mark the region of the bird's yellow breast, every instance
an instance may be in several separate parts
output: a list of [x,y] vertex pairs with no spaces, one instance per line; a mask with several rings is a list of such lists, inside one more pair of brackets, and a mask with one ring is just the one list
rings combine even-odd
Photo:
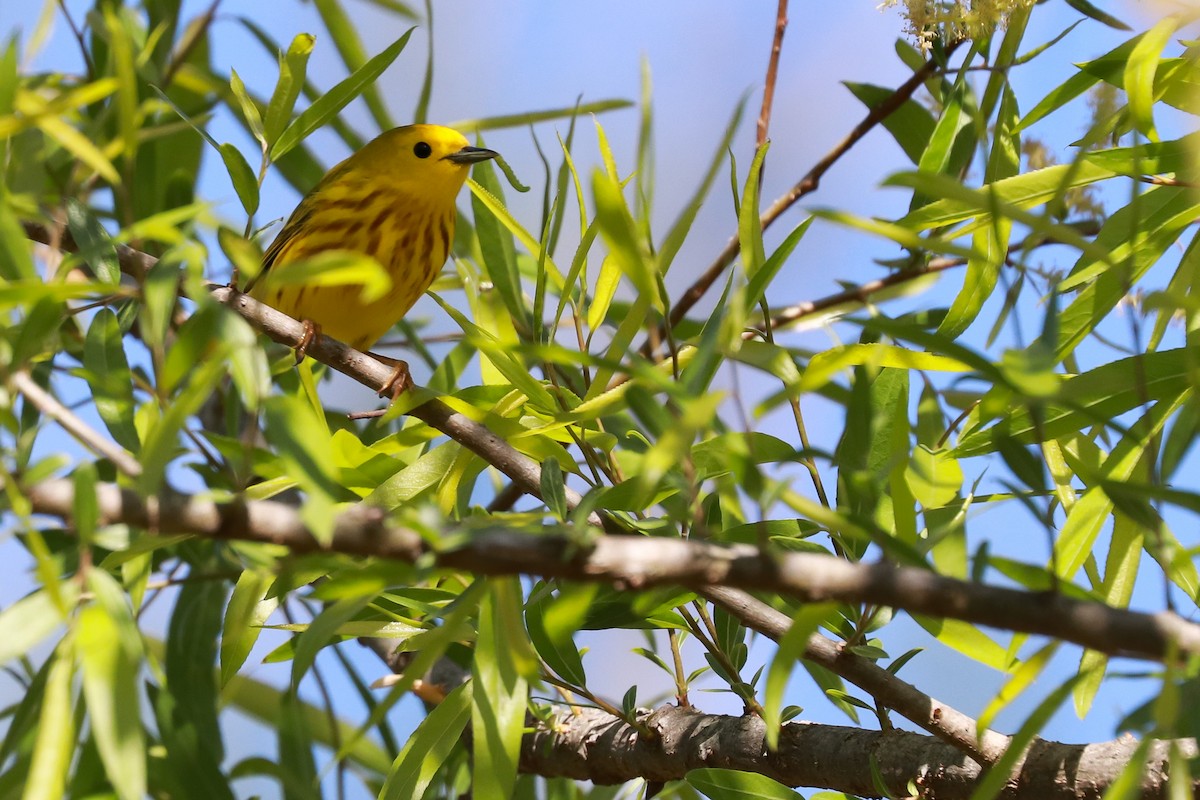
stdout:
[[[491,151],[471,147],[460,133],[432,125],[414,125],[386,132],[331,170],[295,210],[264,257],[264,272],[250,290],[250,295],[295,318],[319,324],[322,332],[361,350],[370,347],[392,328],[433,282],[450,253],[456,215],[455,198],[464,183],[471,164],[497,155]],[[345,250],[369,255],[379,262],[391,278],[391,287],[383,297],[365,302],[361,284],[321,285],[313,282],[299,283],[286,280],[287,266],[331,250]]]

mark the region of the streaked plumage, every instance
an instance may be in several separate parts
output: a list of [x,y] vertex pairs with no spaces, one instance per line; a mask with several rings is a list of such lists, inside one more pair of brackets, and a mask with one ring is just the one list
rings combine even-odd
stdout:
[[[249,291],[252,296],[291,316],[318,325],[321,331],[358,349],[368,349],[397,323],[431,284],[448,257],[454,233],[456,197],[473,163],[497,156],[493,151],[471,147],[461,133],[435,125],[410,125],[385,132],[331,170],[301,202],[265,254],[262,273]],[[283,285],[270,279],[291,264],[329,250],[349,250],[373,256],[390,274],[393,284],[385,296],[371,303],[362,302],[360,285],[319,286],[310,284]]]

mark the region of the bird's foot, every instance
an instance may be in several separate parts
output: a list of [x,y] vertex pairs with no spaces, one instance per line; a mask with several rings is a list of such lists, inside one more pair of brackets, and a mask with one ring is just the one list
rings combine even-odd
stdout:
[[300,364],[304,359],[307,354],[307,350],[321,335],[321,326],[311,320],[306,319],[302,321],[304,328],[304,332],[298,345],[294,348],[296,355],[296,365]]
[[379,397],[390,397],[393,403],[402,394],[413,386],[408,364],[402,360],[380,355],[376,353],[371,352],[367,354],[380,361],[393,367],[393,371],[389,378],[378,392]]

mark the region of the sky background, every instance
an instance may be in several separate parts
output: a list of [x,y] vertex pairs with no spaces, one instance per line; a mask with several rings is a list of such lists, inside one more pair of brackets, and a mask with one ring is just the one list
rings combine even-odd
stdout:
[[[775,2],[653,2],[622,0],[590,4],[487,0],[469,3],[436,3],[433,29],[435,70],[429,121],[442,122],[572,105],[578,99],[639,98],[643,62],[653,75],[655,228],[661,236],[698,184],[737,102],[749,92],[750,102],[732,148],[743,175],[754,153],[754,129],[775,18]],[[763,190],[764,205],[787,190],[861,118],[865,110],[842,85],[842,80],[895,86],[910,74],[893,51],[902,24],[896,11],[877,11],[875,0],[844,0],[836,3],[793,2],[780,63]],[[213,30],[214,65],[236,69],[253,91],[268,96],[276,76],[276,60],[249,35],[239,18],[245,15],[284,44],[301,31],[319,36],[307,73],[316,84],[329,88],[345,71],[311,4],[283,0],[223,2]],[[824,177],[820,189],[786,214],[768,234],[768,251],[814,207],[835,207],[863,216],[897,217],[907,209],[907,192],[875,188],[889,172],[909,166],[899,149],[882,129],[872,132]],[[897,257],[899,249],[818,220],[773,286],[773,303],[808,301],[885,273],[872,259]],[[918,687],[972,715],[980,713],[1004,677],[938,645],[910,622],[899,622],[884,637],[892,657],[914,646],[931,647],[902,673]],[[592,650],[585,660],[600,692],[618,698],[637,674],[641,702],[666,699],[670,686],[664,674],[627,650],[644,643],[637,634],[583,635]],[[1049,53],[1011,74],[1024,111],[1074,71],[1072,64],[1104,53],[1127,36],[1089,22],[1080,26]],[[667,283],[676,294],[709,264],[736,227],[727,177],[720,176]],[[1115,722],[1154,691],[1147,682],[1108,681],[1087,720],[1078,721],[1068,703],[1044,732],[1045,737],[1080,743],[1115,736]],[[528,128],[487,131],[487,145],[502,152],[522,180],[536,185],[528,196],[507,191],[510,210],[531,230],[539,225],[541,166]],[[406,122],[416,104],[428,50],[424,27],[378,84],[395,119]],[[1018,514],[991,513],[972,522],[972,536],[988,535],[999,551],[1023,554],[1045,550],[1045,534]],[[1079,649],[1065,646],[1031,695],[1000,717],[998,728],[1010,733],[1077,665]],[[353,0],[347,3],[371,55],[395,41],[412,23]],[[600,115],[623,175],[633,169],[639,113],[633,108]],[[209,158],[199,191],[236,230],[245,222],[219,160]],[[1083,102],[1032,130],[1065,158],[1088,121]],[[37,70],[78,69],[78,52],[60,18],[31,64]],[[0,605],[7,605],[29,589],[29,578],[15,542],[0,542]],[[1023,50],[1051,39],[1080,17],[1061,0],[1037,8]],[[787,701],[806,707],[803,719],[840,724],[846,721],[799,672]],[[300,197],[277,176],[270,176],[256,222],[286,217]],[[228,750],[239,758],[275,747],[260,728],[234,720],[228,727]],[[35,3],[0,2],[0,35],[28,36],[40,11]],[[806,398],[807,426],[827,450],[842,422],[841,411]],[[1139,29],[1157,17],[1165,6],[1131,0],[1097,3]],[[785,335],[785,345],[819,349],[857,332],[840,326]],[[573,156],[584,176],[600,161],[589,119],[580,120]],[[255,145],[234,121],[220,114],[209,128],[218,141],[234,141],[255,165]],[[348,154],[334,135],[318,131],[311,145],[330,166]],[[707,712],[740,713],[740,703],[727,695],[697,695],[692,698]],[[368,406],[374,397],[357,385],[337,384],[333,393],[343,405]],[[455,331],[453,323],[427,298],[413,313],[430,317],[434,331]],[[1161,605],[1161,581],[1144,581],[1133,604],[1155,609]],[[565,121],[535,126],[542,148],[552,153]],[[939,303],[951,301],[962,277],[952,273],[931,290]],[[328,673],[345,701],[346,718],[358,716],[359,703],[333,669]],[[399,729],[408,730],[419,721],[419,707],[406,701],[395,711]],[[250,674],[282,684],[287,678],[287,665],[253,667]],[[1045,266],[1068,269],[1071,255],[1046,251],[1036,257]],[[361,131],[375,132],[360,102],[345,112]],[[761,642],[753,649],[747,675],[771,657],[771,645]],[[979,343],[996,310],[990,305],[970,335]],[[757,377],[743,371],[740,389],[753,399]],[[273,793],[269,785],[245,782],[241,794]],[[282,639],[268,634],[248,665]],[[161,603],[148,625],[164,625],[169,606]],[[1148,665],[1114,662],[1112,670],[1145,670]],[[89,4],[66,2],[78,19]],[[188,1],[184,7],[194,14],[207,5]],[[570,253],[574,243],[567,235],[561,252]],[[1186,526],[1174,530],[1190,546]],[[0,678],[0,694],[16,691]],[[770,416],[759,429],[774,433]],[[703,663],[697,649],[688,663]]]

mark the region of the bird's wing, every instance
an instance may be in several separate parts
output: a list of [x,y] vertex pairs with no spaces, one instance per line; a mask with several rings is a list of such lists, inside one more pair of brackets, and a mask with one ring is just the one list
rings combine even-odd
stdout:
[[243,291],[249,293],[257,282],[274,266],[283,252],[296,238],[313,212],[316,205],[315,198],[318,192],[314,190],[302,200],[288,219],[263,256],[262,267],[258,275],[246,285]]

